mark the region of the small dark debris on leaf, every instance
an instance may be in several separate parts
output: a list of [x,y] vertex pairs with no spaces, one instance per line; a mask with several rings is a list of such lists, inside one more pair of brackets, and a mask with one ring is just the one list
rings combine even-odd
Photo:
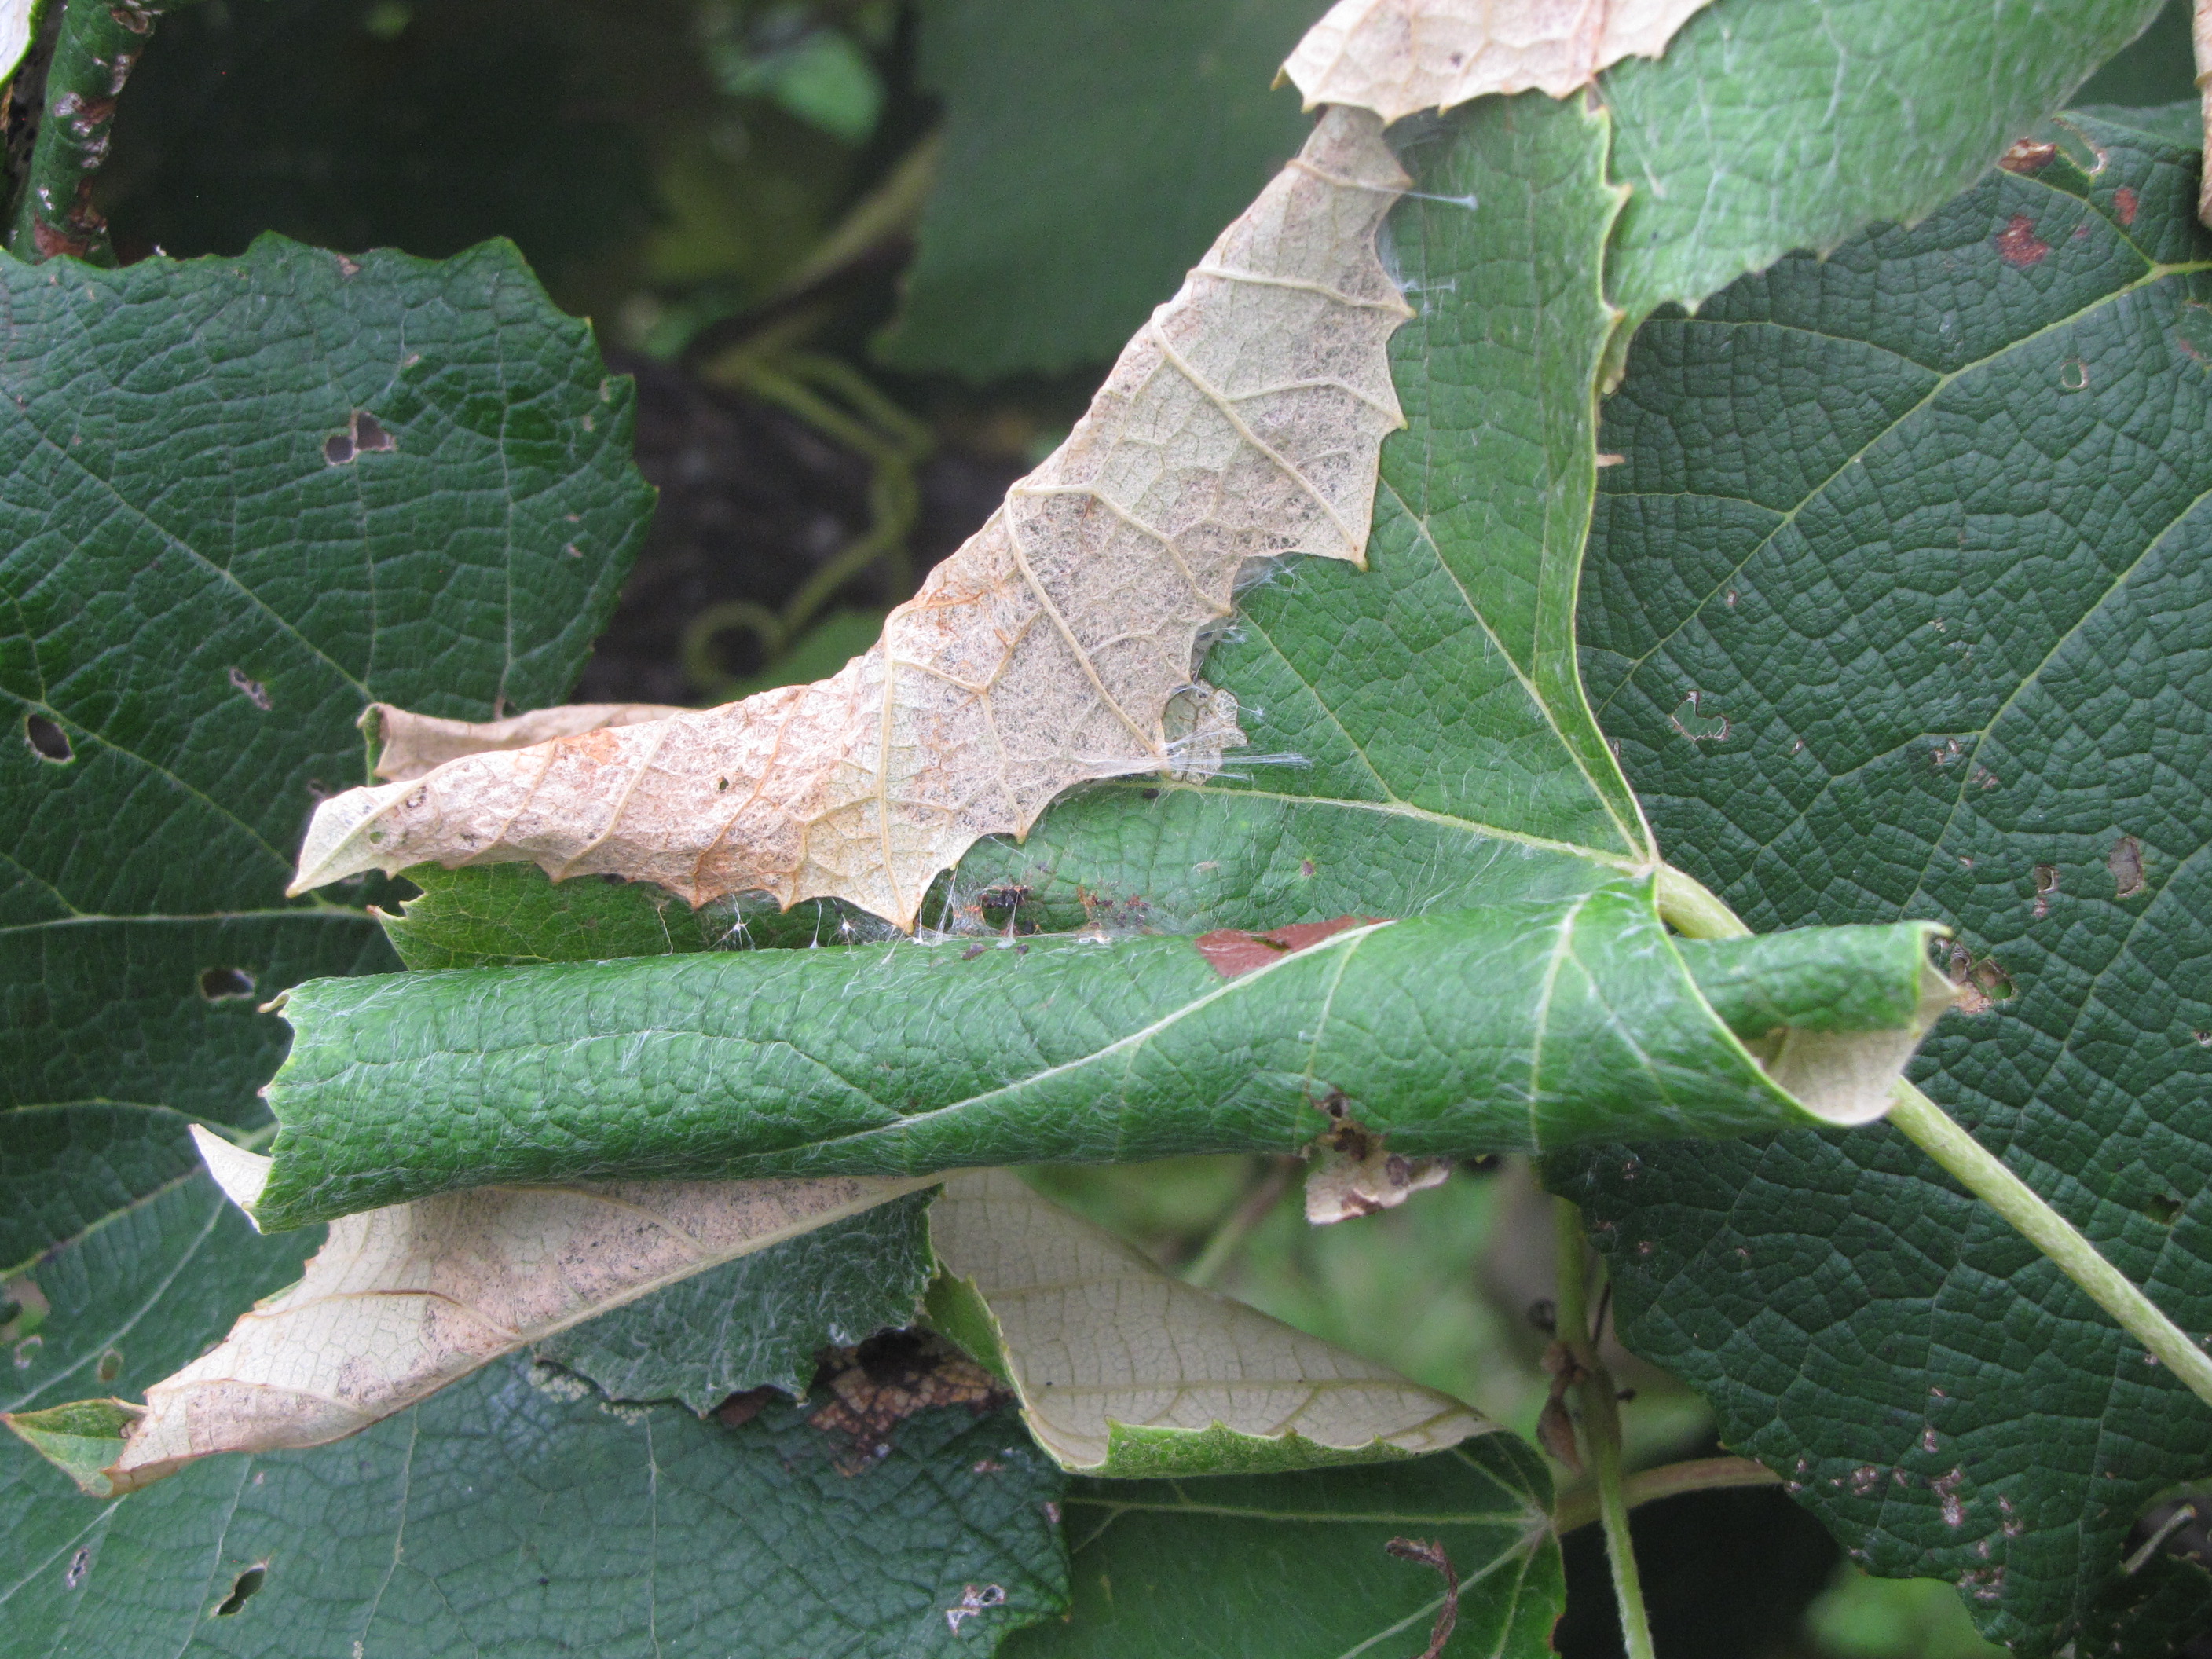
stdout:
[[249,1567],[237,1576],[229,1596],[215,1609],[217,1617],[233,1617],[242,1610],[247,1601],[263,1587],[266,1578],[266,1563]]
[[27,743],[42,760],[54,763],[65,763],[73,759],[73,749],[66,735],[57,724],[41,715],[33,714],[25,717],[24,733]]
[[737,1428],[749,1422],[778,1396],[778,1391],[771,1387],[761,1387],[731,1395],[714,1409],[711,1415],[726,1427]]
[[228,676],[230,684],[256,706],[265,712],[274,707],[270,695],[263,684],[248,677],[240,668],[234,665],[228,669]]
[[964,961],[973,960],[985,952],[988,947],[982,943],[979,942],[969,945],[962,953],[961,959]]
[[204,999],[211,1002],[237,1000],[250,997],[255,990],[255,978],[249,971],[236,967],[216,967],[204,969],[198,977],[198,989]]
[[2115,898],[2123,900],[2135,896],[2144,890],[2145,882],[2141,844],[2134,836],[2123,835],[2115,843],[2108,857],[2107,865],[2115,883]]
[[1394,1557],[1436,1571],[1443,1577],[1445,1586],[1444,1600],[1432,1626],[1428,1644],[1418,1659],[1439,1659],[1455,1626],[1461,1589],[1460,1578],[1442,1542],[1398,1537],[1389,1540],[1383,1547]]
[[2033,220],[2026,215],[2016,214],[2011,216],[2005,228],[1992,239],[2003,261],[2016,269],[2029,269],[2040,263],[2051,252],[2051,246],[2038,236]]
[[816,1430],[847,1437],[848,1448],[832,1461],[839,1474],[858,1475],[889,1454],[896,1424],[924,1410],[964,1406],[979,1415],[999,1407],[1010,1397],[996,1377],[941,1337],[924,1329],[880,1332],[855,1347],[827,1350],[821,1358],[815,1382],[830,1398],[807,1419]]

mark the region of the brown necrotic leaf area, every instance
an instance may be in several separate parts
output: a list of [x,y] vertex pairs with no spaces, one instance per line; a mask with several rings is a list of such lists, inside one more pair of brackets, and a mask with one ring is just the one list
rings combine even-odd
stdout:
[[1193,941],[1205,961],[1225,979],[1235,979],[1298,951],[1309,948],[1350,928],[1380,924],[1391,919],[1345,915],[1318,922],[1293,924],[1260,933],[1237,929],[1218,929],[1200,935]]
[[1628,56],[1659,57],[1678,28],[1709,0],[1340,0],[1303,39],[1283,70],[1304,96],[1307,105],[1354,105],[1376,111],[1389,122],[1425,109],[1448,109],[1481,95],[1540,88],[1556,99],[1590,82],[1601,70]]
[[[1407,182],[1367,112],[1336,109],[1133,340],[1072,434],[887,623],[878,644],[827,681],[772,690],[720,708],[557,734],[515,750],[460,754],[413,778],[336,796],[319,808],[303,847],[295,893],[371,868],[532,860],[555,878],[605,872],[654,882],[696,903],[738,891],[763,890],[786,903],[839,896],[911,929],[929,884],[983,836],[1024,833],[1056,795],[1085,781],[1158,771],[1205,772],[1242,741],[1233,699],[1194,684],[1208,638],[1231,615],[1237,574],[1249,561],[1301,553],[1363,563],[1382,436],[1403,423],[1386,360],[1389,337],[1410,313],[1376,252],[1376,228]],[[513,742],[505,721],[475,748]],[[410,718],[381,711],[388,732]]]

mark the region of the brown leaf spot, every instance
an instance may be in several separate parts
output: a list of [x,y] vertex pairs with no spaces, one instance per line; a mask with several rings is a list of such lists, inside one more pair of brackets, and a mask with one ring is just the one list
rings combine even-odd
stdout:
[[2118,222],[2123,228],[2131,227],[2135,222],[2139,205],[2139,194],[2130,187],[2120,186],[2114,192],[2114,208]]
[[2005,229],[1993,239],[1998,252],[2006,263],[2018,269],[2028,269],[2040,263],[2051,252],[2051,246],[2037,235],[2033,221],[2027,215],[2013,215]]
[[833,1460],[833,1467],[848,1477],[862,1473],[889,1454],[896,1424],[923,1410],[963,1406],[980,1414],[996,1408],[1010,1397],[998,1378],[935,1334],[920,1329],[881,1332],[854,1348],[833,1349],[824,1353],[816,1381],[831,1397],[807,1419],[818,1431],[847,1437],[848,1447]]
[[1194,942],[1202,957],[1224,979],[1234,979],[1351,928],[1379,924],[1391,918],[1343,915],[1325,921],[1292,924],[1261,933],[1237,929],[1219,929],[1198,936]]
[[2134,836],[2123,835],[2115,843],[2107,859],[2107,866],[2115,883],[2115,898],[2123,900],[2135,896],[2144,890],[2145,881],[2141,844]]
[[978,1587],[973,1584],[964,1585],[962,1598],[952,1607],[945,1610],[945,1619],[951,1632],[957,1637],[964,1620],[989,1608],[1003,1605],[1007,1600],[1006,1591],[1001,1586],[994,1583]]
[[714,1409],[712,1415],[726,1428],[738,1428],[752,1420],[777,1396],[778,1391],[770,1387],[761,1387],[731,1395]]
[[2016,174],[2032,175],[2040,171],[2057,155],[2057,146],[2051,143],[2022,138],[2011,144],[1999,160],[2000,168]]

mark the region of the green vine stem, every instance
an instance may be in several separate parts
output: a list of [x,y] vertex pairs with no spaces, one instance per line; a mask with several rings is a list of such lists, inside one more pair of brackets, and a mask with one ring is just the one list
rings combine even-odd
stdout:
[[[1719,1455],[1672,1463],[1629,1475],[1622,1482],[1623,1504],[1631,1510],[1646,1503],[1695,1492],[1782,1485],[1782,1477],[1752,1459],[1732,1455]],[[1601,1519],[1599,1493],[1593,1486],[1561,1494],[1553,1509],[1553,1526],[1561,1536]]]
[[708,696],[732,696],[743,683],[720,666],[713,647],[717,634],[740,626],[753,630],[771,663],[791,649],[819,611],[842,587],[872,563],[885,566],[885,588],[894,599],[905,597],[914,582],[905,541],[920,512],[915,467],[930,448],[933,439],[928,427],[890,401],[848,364],[820,354],[777,345],[760,350],[741,348],[705,366],[702,378],[772,402],[871,463],[869,528],[811,574],[777,613],[752,601],[735,600],[708,607],[692,620],[684,636],[681,656],[688,678]]
[[105,222],[90,200],[94,177],[106,159],[118,96],[164,6],[138,0],[71,0],[62,21],[46,76],[44,110],[9,237],[9,252],[30,263],[64,255],[103,266],[115,264]]
[[1556,1329],[1580,1374],[1577,1387],[1586,1456],[1595,1479],[1598,1516],[1603,1525],[1612,1578],[1627,1659],[1656,1659],[1631,1538],[1621,1466],[1621,1435],[1616,1386],[1598,1355],[1589,1318],[1584,1235],[1578,1209],[1562,1199],[1555,1203],[1559,1262]]
[[[1888,1121],[1977,1197],[1990,1206],[2208,1405],[2212,1405],[2212,1358],[2106,1259],[2092,1243],[1917,1088],[1900,1081]],[[1680,871],[1662,865],[1658,886],[1662,919],[1686,937],[1708,939],[1740,936],[1751,931],[1723,901]]]

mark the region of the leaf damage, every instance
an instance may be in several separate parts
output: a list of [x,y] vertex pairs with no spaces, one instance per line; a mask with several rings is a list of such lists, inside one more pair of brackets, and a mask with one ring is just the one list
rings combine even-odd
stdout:
[[1322,104],[1364,107],[1390,122],[1420,111],[1449,109],[1477,97],[1536,88],[1559,99],[1591,82],[1601,71],[1627,56],[1660,57],[1678,29],[1709,0],[1340,0],[1301,40],[1282,71],[1304,95],[1308,109]]
[[886,623],[878,644],[827,681],[771,690],[725,708],[606,725],[594,710],[554,710],[475,728],[378,709],[392,770],[469,748],[411,776],[333,797],[318,807],[301,854],[294,894],[370,869],[533,860],[556,878],[595,872],[653,881],[696,904],[738,891],[765,891],[786,906],[810,897],[842,897],[911,930],[930,882],[985,835],[1024,835],[1051,800],[1081,781],[1152,771],[1205,776],[1243,739],[1232,697],[1194,683],[1199,659],[1233,610],[1237,578],[1251,562],[1299,552],[1364,565],[1382,436],[1404,424],[1385,349],[1409,311],[1376,252],[1376,229],[1408,182],[1369,112],[1336,109],[1133,339],[1072,434]]

